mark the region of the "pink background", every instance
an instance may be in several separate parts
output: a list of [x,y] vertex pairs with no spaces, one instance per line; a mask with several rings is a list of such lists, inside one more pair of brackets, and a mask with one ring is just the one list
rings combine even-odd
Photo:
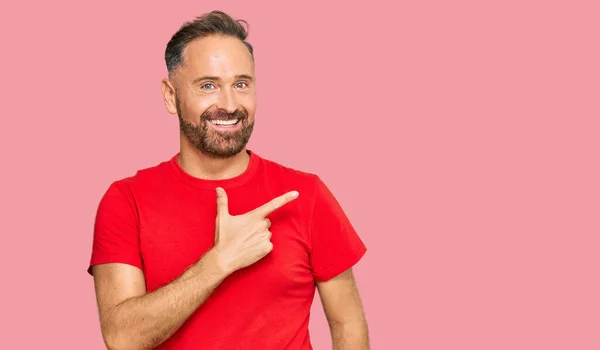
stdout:
[[[370,249],[356,270],[369,322],[373,349],[600,349],[600,169],[599,165],[600,71],[600,27],[598,1],[419,1],[307,2],[259,1],[177,2],[12,2],[1,6],[2,127],[1,236],[1,308],[3,349],[103,349],[91,277],[86,274],[96,205],[110,182],[168,158],[178,150],[177,120],[165,112],[158,83],[166,73],[163,58],[165,44],[183,22],[218,7],[250,22],[250,39],[256,50],[259,101],[257,126],[250,147],[266,158],[321,175],[335,193]],[[317,298],[310,328],[315,349],[330,349],[329,332]]]

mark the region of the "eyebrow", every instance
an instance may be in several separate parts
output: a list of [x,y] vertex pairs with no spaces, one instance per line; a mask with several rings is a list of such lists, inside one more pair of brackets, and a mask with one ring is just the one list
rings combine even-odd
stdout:
[[[220,77],[214,76],[202,76],[195,79],[194,78],[193,84],[197,84],[202,81],[207,80],[221,81],[222,80]],[[235,78],[237,80],[241,79],[245,79],[250,81],[254,80],[252,76],[248,74],[239,74],[241,75],[236,75]]]

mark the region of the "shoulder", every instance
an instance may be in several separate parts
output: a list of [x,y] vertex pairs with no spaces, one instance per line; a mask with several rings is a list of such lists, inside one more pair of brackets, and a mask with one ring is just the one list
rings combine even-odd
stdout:
[[293,187],[305,191],[314,192],[318,190],[322,181],[320,177],[317,173],[304,170],[270,159],[261,158],[263,166],[263,172],[262,176],[268,178],[269,182],[276,182],[284,184],[288,187]]
[[160,162],[137,170],[131,174],[118,178],[112,180],[105,193],[119,193],[127,197],[133,197],[133,193],[152,187],[158,187],[165,182],[166,179],[170,170],[170,160],[165,160]]
[[296,190],[300,192],[300,195],[307,204],[314,210],[324,213],[331,213],[338,215],[343,213],[342,207],[336,196],[321,174],[311,172],[288,166],[276,161],[270,160],[263,159],[265,171],[264,177],[268,179],[269,184],[280,184],[287,190]]

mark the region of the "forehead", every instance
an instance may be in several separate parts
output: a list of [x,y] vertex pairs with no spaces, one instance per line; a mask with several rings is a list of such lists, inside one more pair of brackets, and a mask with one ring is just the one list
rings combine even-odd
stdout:
[[188,78],[193,79],[199,76],[208,75],[221,77],[225,79],[229,77],[233,77],[241,74],[254,75],[254,63],[251,55],[247,48],[241,40],[231,37],[214,35],[194,40],[187,45],[183,53],[183,66],[181,72]]

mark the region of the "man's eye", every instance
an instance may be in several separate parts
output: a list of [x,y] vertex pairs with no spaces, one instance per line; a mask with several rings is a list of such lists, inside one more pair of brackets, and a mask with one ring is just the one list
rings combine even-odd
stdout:
[[204,89],[211,89],[215,86],[214,85],[210,83],[205,83],[207,84],[203,84],[202,87]]
[[248,86],[247,85],[245,82],[238,82],[236,85],[236,87],[240,88],[244,88]]

